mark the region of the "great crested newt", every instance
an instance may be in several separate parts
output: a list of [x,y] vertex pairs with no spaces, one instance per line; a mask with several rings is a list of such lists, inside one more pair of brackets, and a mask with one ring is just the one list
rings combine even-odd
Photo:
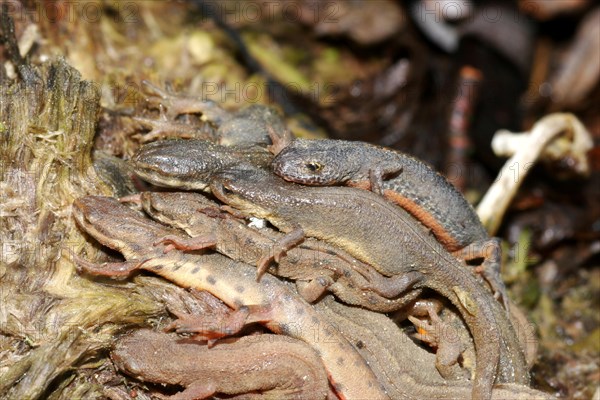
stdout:
[[[424,228],[422,224],[403,209],[394,205],[376,194],[354,188],[342,187],[310,187],[289,183],[263,170],[238,168],[218,174],[210,184],[211,191],[219,200],[241,211],[269,221],[288,235],[282,242],[289,248],[303,240],[305,236],[318,238],[343,249],[356,258],[372,266],[386,276],[402,275],[408,278],[404,287],[397,288],[399,294],[411,288],[430,288],[450,300],[457,308],[466,322],[473,337],[476,349],[476,367],[472,393],[472,399],[490,399],[492,387],[500,371],[500,380],[526,384],[529,378],[525,359],[512,326],[491,294]],[[507,368],[511,368],[513,372],[506,374]]]
[[245,324],[259,322],[274,332],[287,335],[303,341],[315,349],[324,365],[336,394],[343,399],[390,399],[388,395],[364,360],[338,330],[315,312],[314,308],[302,299],[283,282],[270,275],[265,275],[260,282],[255,282],[256,271],[253,267],[230,259],[218,253],[204,254],[191,254],[175,251],[164,254],[161,247],[152,245],[158,239],[178,232],[150,220],[112,198],[93,196],[88,196],[76,200],[73,205],[72,213],[79,226],[102,244],[122,253],[127,262],[116,263],[93,264],[77,257],[76,261],[84,272],[112,277],[127,277],[134,271],[141,269],[157,274],[183,287],[208,291],[235,310],[225,321],[202,321],[201,315],[193,322],[181,321],[180,330],[190,329],[210,339],[232,335],[239,331]]
[[325,399],[329,389],[326,372],[320,358],[312,348],[302,341],[279,335],[265,334],[223,339],[210,348],[190,339],[185,340],[169,334],[161,333],[146,329],[141,329],[118,339],[110,355],[119,370],[147,382],[183,386],[184,390],[169,397],[170,400],[199,399],[209,398],[215,394],[236,395],[254,393],[259,393],[265,397],[290,400]]
[[483,262],[479,269],[493,290],[503,301],[508,310],[509,304],[505,286],[499,274],[501,260],[499,242],[494,238],[489,238],[474,209],[448,180],[424,162],[399,151],[363,142],[336,140],[313,140],[297,139],[287,143],[272,161],[273,172],[288,181],[314,186],[345,185],[375,191],[400,206],[426,226],[444,247],[467,261],[483,258]]

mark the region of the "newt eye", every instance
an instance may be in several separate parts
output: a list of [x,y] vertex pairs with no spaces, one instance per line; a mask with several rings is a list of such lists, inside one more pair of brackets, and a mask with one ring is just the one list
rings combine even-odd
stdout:
[[315,172],[321,171],[323,167],[322,166],[320,163],[314,162],[310,162],[306,163],[306,166],[310,171]]

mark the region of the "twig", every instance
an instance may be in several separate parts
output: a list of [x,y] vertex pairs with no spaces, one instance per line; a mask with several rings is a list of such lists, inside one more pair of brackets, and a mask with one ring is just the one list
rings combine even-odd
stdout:
[[555,113],[540,119],[533,127],[530,134],[515,134],[505,131],[497,131],[492,144],[495,152],[503,155],[514,154],[505,164],[501,170],[495,182],[490,188],[478,206],[477,212],[483,224],[491,236],[495,234],[505,213],[507,208],[527,174],[536,161],[541,158],[555,158],[569,157],[574,161],[572,167],[578,174],[585,175],[589,174],[589,165],[586,153],[593,145],[590,134],[583,125],[572,113]]

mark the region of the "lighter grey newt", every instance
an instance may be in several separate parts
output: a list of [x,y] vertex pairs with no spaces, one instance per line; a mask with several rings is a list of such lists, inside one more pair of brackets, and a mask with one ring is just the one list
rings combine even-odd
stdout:
[[320,358],[312,348],[303,342],[292,338],[279,335],[265,334],[223,339],[210,348],[190,339],[186,340],[173,335],[142,329],[122,337],[118,339],[111,353],[111,357],[118,369],[143,381],[155,383],[184,386],[184,390],[167,398],[171,400],[204,399],[216,394],[253,396],[288,400],[325,399],[329,390],[327,375]]
[[[437,360],[434,355],[416,344],[409,336],[386,316],[356,307],[349,306],[333,301],[330,295],[315,305],[317,312],[332,322],[346,337],[363,356],[393,399],[464,399],[469,397],[471,389],[470,382],[463,380],[448,380],[443,378],[435,366]],[[493,400],[548,400],[556,398],[549,394],[530,388],[524,384],[510,383],[493,385],[491,396]]]
[[399,151],[362,142],[338,140],[309,140],[297,139],[288,144],[277,154],[272,163],[273,171],[284,179],[292,182],[315,186],[347,185],[373,191],[382,195],[407,211],[429,229],[445,248],[467,261],[484,259],[478,268],[498,297],[502,298],[508,311],[509,305],[505,286],[500,276],[501,253],[498,239],[489,237],[473,208],[450,182],[426,163]]
[[[245,324],[259,322],[274,332],[284,334],[303,341],[315,349],[323,362],[336,393],[341,399],[390,399],[387,394],[363,359],[343,336],[330,324],[319,316],[310,305],[289,289],[287,285],[270,275],[265,275],[260,283],[255,280],[255,268],[228,258],[218,253],[199,255],[174,251],[164,255],[160,247],[152,246],[157,239],[176,233],[174,229],[169,228],[145,218],[135,211],[128,208],[113,198],[93,196],[88,196],[76,200],[73,205],[72,213],[79,226],[102,244],[122,253],[127,262],[94,264],[76,257],[77,263],[84,272],[116,278],[129,276],[132,272],[141,269],[155,273],[183,287],[209,291],[235,310],[225,321],[203,321],[201,316],[192,321],[182,321],[179,325],[179,331],[192,331],[205,338],[212,339],[236,334]],[[215,323],[211,329],[209,322]]]
[[[254,229],[228,214],[219,214],[219,205],[201,194],[185,192],[144,192],[139,197],[144,211],[157,221],[186,231],[192,237],[184,240],[179,236],[168,236],[157,241],[166,245],[182,250],[199,250],[205,248],[213,248],[232,259],[254,265],[258,264],[263,255],[270,252],[273,247],[283,235],[269,228]],[[385,281],[404,277],[386,277],[342,251],[317,240],[307,239],[303,244],[289,250],[276,267],[271,265],[269,271],[275,275],[296,281],[299,292],[306,301],[313,302],[329,290],[344,302],[362,306],[374,311],[389,312],[401,309],[421,292],[416,290],[409,296],[396,299],[385,298],[385,294],[378,293],[378,288],[390,285]]]
[[436,291],[455,305],[466,322],[474,339],[477,353],[472,399],[490,399],[492,386],[496,380],[527,384],[529,377],[524,356],[512,326],[492,295],[416,220],[401,208],[395,206],[378,195],[359,189],[343,187],[308,187],[289,183],[262,170],[254,169],[238,169],[219,174],[211,182],[211,191],[218,199],[242,212],[266,219],[288,235],[280,242],[289,248],[299,243],[307,236],[318,238],[343,249],[356,258],[372,266],[386,276],[403,275],[410,278],[409,284],[397,288],[399,294],[411,288],[429,288]]

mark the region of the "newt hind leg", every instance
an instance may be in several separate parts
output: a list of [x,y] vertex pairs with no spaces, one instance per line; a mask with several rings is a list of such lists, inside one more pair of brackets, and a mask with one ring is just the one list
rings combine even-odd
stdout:
[[501,252],[500,241],[497,237],[474,242],[459,250],[452,253],[467,262],[483,258],[483,262],[474,269],[477,273],[481,274],[492,290],[496,299],[501,299],[504,307],[507,312],[509,311],[509,299],[507,293],[506,287],[500,275],[501,261]]
[[207,340],[210,345],[215,343],[218,339],[229,336],[236,335],[246,326],[253,323],[263,323],[272,321],[274,319],[273,310],[270,305],[246,305],[233,310],[227,315],[217,318],[213,315],[196,315],[173,313],[179,318],[166,327],[165,331],[175,331],[179,333],[192,333],[195,340]]
[[[436,368],[442,377],[453,380],[460,379],[462,375],[459,360],[462,354],[465,349],[458,332],[453,326],[442,319],[439,314],[443,308],[442,303],[434,299],[417,300],[408,311],[409,315],[407,317],[413,324],[417,330],[413,337],[428,344],[430,346],[436,348]],[[422,317],[427,317],[429,321],[418,319],[417,316]]]
[[152,245],[157,246],[161,244],[165,244],[164,253],[167,253],[175,249],[187,251],[200,250],[210,248],[214,248],[217,243],[216,235],[210,234],[207,235],[189,238],[185,238],[174,235],[167,235],[155,241]]
[[296,285],[298,292],[301,296],[305,300],[310,303],[314,302],[322,296],[335,281],[330,277],[324,276],[319,276],[315,278],[308,281],[297,280]]
[[116,280],[125,279],[132,275],[136,271],[142,268],[144,264],[148,261],[148,259],[138,260],[133,260],[120,262],[100,263],[96,263],[88,261],[75,254],[72,254],[72,259],[79,273],[83,272],[95,276],[100,276],[109,277]]

